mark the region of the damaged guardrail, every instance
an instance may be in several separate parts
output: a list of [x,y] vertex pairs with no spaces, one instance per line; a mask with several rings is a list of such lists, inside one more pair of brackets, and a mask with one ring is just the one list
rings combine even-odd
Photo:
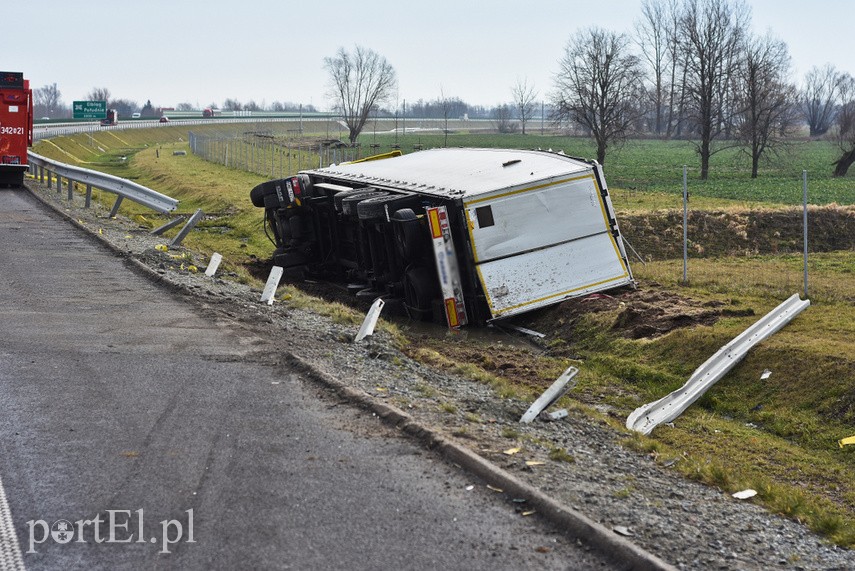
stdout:
[[69,201],[72,197],[74,183],[86,184],[86,207],[90,205],[92,188],[97,188],[118,195],[109,216],[115,216],[122,202],[126,198],[163,214],[174,211],[178,205],[179,201],[146,187],[125,179],[97,171],[80,167],[75,167],[28,152],[30,174],[38,178],[41,183],[45,183],[46,177],[48,187],[52,189],[52,183],[55,178],[58,192],[62,190],[63,178],[67,181]]
[[794,294],[746,330],[720,349],[694,372],[683,387],[656,401],[638,408],[630,414],[626,422],[627,428],[647,435],[658,425],[675,419],[737,364],[753,346],[774,334],[810,305],[810,300],[801,300],[798,294]]

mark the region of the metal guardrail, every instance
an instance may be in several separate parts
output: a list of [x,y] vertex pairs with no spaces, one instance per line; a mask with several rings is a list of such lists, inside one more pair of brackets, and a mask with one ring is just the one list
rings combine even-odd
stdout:
[[719,350],[696,370],[683,387],[656,401],[635,409],[629,416],[626,422],[627,428],[647,435],[657,426],[675,419],[745,357],[747,353],[753,346],[774,334],[810,305],[810,300],[801,300],[798,294],[794,294]]
[[68,198],[72,199],[74,183],[86,184],[86,207],[90,206],[92,188],[96,188],[118,195],[113,207],[110,216],[115,216],[122,202],[126,198],[161,213],[172,212],[177,208],[179,201],[149,188],[119,177],[89,169],[72,166],[29,152],[28,159],[30,174],[37,178],[44,184],[46,178],[48,187],[52,188],[54,179],[58,193],[62,190],[63,178],[67,180]]

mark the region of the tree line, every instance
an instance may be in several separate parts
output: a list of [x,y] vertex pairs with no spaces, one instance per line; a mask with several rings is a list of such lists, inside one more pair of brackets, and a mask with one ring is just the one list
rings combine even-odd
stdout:
[[[787,44],[769,33],[759,36],[750,32],[751,10],[743,0],[643,0],[641,14],[632,32],[617,32],[596,27],[577,30],[570,38],[558,61],[559,69],[550,93],[546,96],[550,118],[554,124],[575,126],[595,141],[598,162],[604,163],[609,152],[631,136],[650,136],[691,141],[699,155],[701,179],[709,178],[711,156],[727,148],[739,147],[750,159],[753,178],[758,176],[760,161],[778,153],[807,126],[811,137],[828,136],[837,142],[841,153],[834,165],[834,176],[844,176],[855,159],[855,78],[828,64],[810,69],[799,88],[791,79],[791,62]],[[351,53],[342,48],[324,61],[332,84],[331,98],[350,129],[349,138],[354,143],[367,117],[395,95],[395,71],[386,60],[371,50],[359,46]],[[513,101],[490,111],[500,132],[515,132],[518,125],[524,134],[526,123],[537,115],[537,92],[527,79],[518,79],[511,89]],[[446,116],[459,114],[465,103],[443,97],[431,107]]]
[[[687,140],[698,153],[701,179],[708,178],[714,154],[737,146],[751,161],[752,177],[758,177],[760,162],[777,154],[806,130],[811,138],[825,137],[836,142],[841,153],[834,164],[834,176],[844,176],[855,160],[855,77],[828,64],[811,68],[798,85],[793,79],[788,44],[770,34],[758,35],[751,33],[751,12],[744,0],[641,0],[641,12],[632,31],[618,32],[596,27],[575,30],[559,57],[553,86],[541,96],[527,78],[517,79],[510,89],[510,102],[490,108],[472,105],[444,93],[430,101],[399,102],[395,69],[382,55],[358,45],[351,52],[343,48],[323,60],[330,87],[328,98],[349,128],[349,141],[354,144],[369,118],[394,116],[448,119],[492,119],[498,131],[508,133],[523,131],[533,118],[546,115],[553,126],[574,129],[594,140],[598,162],[605,163],[608,153],[630,138],[640,136]],[[225,110],[316,111],[311,105],[275,102],[269,105],[227,99],[221,106],[213,103],[208,106]],[[52,117],[63,106],[55,83],[34,91],[37,114]],[[111,98],[108,89],[94,89],[88,97],[107,101],[123,115],[152,112],[151,102],[141,107],[131,101]],[[176,109],[193,109],[189,103],[180,103]]]

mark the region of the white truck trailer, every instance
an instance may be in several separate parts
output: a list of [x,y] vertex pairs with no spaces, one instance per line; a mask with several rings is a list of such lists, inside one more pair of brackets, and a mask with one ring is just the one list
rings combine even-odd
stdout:
[[275,245],[274,264],[291,271],[344,283],[355,291],[398,303],[413,318],[445,318],[452,327],[501,319],[591,293],[634,284],[628,259],[600,164],[549,151],[466,148],[442,148],[377,160],[364,160],[301,172],[295,176],[263,183],[250,191],[253,205],[265,208],[265,225]]

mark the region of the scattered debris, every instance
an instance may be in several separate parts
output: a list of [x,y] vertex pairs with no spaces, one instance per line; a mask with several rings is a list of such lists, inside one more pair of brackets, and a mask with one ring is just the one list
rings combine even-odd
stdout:
[[567,409],[559,409],[552,412],[542,412],[539,417],[544,420],[551,421],[556,421],[565,418],[569,415]]
[[748,499],[757,495],[757,491],[752,489],[747,489],[732,494],[732,497],[736,498],[741,500]]
[[761,375],[760,380],[764,380],[768,379],[771,375],[772,373],[769,369],[765,369]]
[[616,533],[623,536],[630,537],[634,536],[634,533],[628,527],[624,526],[615,526],[611,529]]
[[504,451],[502,452],[506,455],[512,455],[516,454],[521,451],[521,447],[513,447],[515,448],[511,448]]
[[366,337],[372,335],[381,312],[386,302],[381,298],[377,298],[372,305],[367,314],[354,340],[355,342],[359,342]]
[[855,445],[855,436],[851,436],[840,440],[838,441],[840,448],[842,448],[846,445]]
[[530,467],[539,466],[545,465],[545,462],[541,461],[530,460],[525,462],[526,466]]
[[216,252],[212,254],[212,255],[205,272],[205,275],[209,277],[213,277],[217,270],[222,260],[222,255]]
[[279,266],[273,266],[267,281],[260,300],[262,302],[266,302],[270,305],[272,305],[274,300],[274,295],[283,274],[283,267]]
[[529,423],[543,411],[556,402],[568,391],[575,386],[575,382],[571,383],[579,371],[576,367],[570,366],[559,377],[529,408],[519,421],[522,423]]
[[506,325],[504,326],[523,334],[541,339],[545,338],[547,336],[544,334],[524,327],[513,325]]
[[497,493],[503,493],[503,489],[496,487],[493,486],[488,484],[487,486],[486,484],[487,489]]
[[470,491],[474,490],[475,485],[469,485],[464,488],[468,491]]
[[524,511],[520,514],[523,516],[530,516],[536,513],[536,510],[527,510],[529,511]]

